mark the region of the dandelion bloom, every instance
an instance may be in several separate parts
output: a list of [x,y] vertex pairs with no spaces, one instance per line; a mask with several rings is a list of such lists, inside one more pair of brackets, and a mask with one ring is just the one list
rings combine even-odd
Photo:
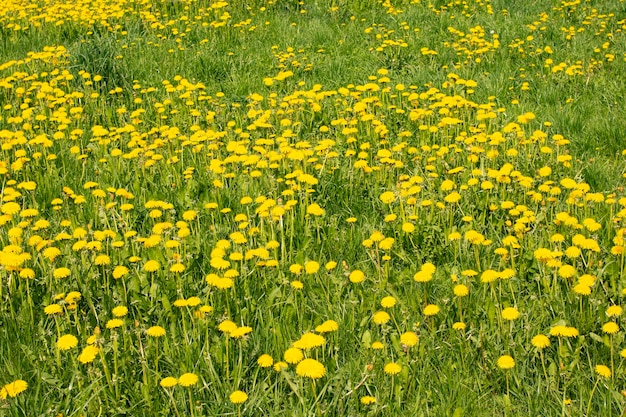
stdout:
[[128,312],[128,308],[124,306],[120,306],[113,308],[112,312],[115,317],[124,317]]
[[339,330],[338,329],[338,325],[336,321],[332,320],[328,320],[323,323],[315,328],[315,331],[319,333],[325,333],[335,331]]
[[382,342],[376,341],[371,344],[371,348],[374,350],[380,350],[384,348],[384,346]]
[[400,336],[400,340],[402,344],[408,347],[416,346],[419,340],[419,339],[416,333],[412,332],[405,332]]
[[319,263],[315,261],[307,261],[304,266],[305,272],[308,274],[314,274],[319,271],[320,267]]
[[511,356],[507,355],[503,355],[498,358],[497,362],[497,366],[501,369],[507,370],[512,368],[515,366],[515,362],[513,358]]
[[248,399],[248,395],[244,392],[240,390],[237,390],[230,394],[229,398],[232,403],[235,404],[240,404],[244,402]]
[[117,328],[122,326],[124,322],[120,319],[112,319],[107,321],[106,326],[107,329],[112,329]]
[[288,368],[288,364],[287,363],[282,361],[279,361],[274,364],[273,369],[277,372],[279,372]]
[[242,327],[238,327],[230,332],[230,336],[234,338],[241,338],[246,335],[252,332],[252,327],[248,326],[240,326]]
[[72,348],[77,346],[78,343],[78,339],[74,336],[70,334],[66,334],[66,335],[60,337],[57,341],[56,345],[59,350],[68,350]]
[[505,308],[502,312],[502,317],[506,320],[512,321],[517,319],[520,315],[519,311],[516,308],[512,307],[507,307],[509,308]]
[[550,341],[548,337],[542,334],[541,334],[534,336],[531,340],[531,344],[535,347],[539,349],[543,349],[549,346],[550,345]]
[[362,398],[361,396],[360,402],[365,405],[368,405],[376,403],[376,398],[372,396],[363,396]]
[[91,363],[95,358],[98,353],[101,352],[99,348],[93,345],[89,345],[84,348],[83,349],[81,353],[78,357],[78,360],[83,364]]
[[169,388],[173,387],[178,384],[178,380],[176,378],[172,377],[165,377],[167,378],[163,378],[160,382],[160,386],[164,388]]
[[194,385],[198,382],[198,376],[192,373],[185,373],[179,377],[178,382],[181,386],[186,387],[188,387]]
[[591,287],[587,285],[580,283],[579,283],[573,287],[573,291],[577,294],[585,296],[587,296],[591,294]]
[[396,305],[396,300],[394,297],[390,296],[385,296],[381,301],[381,306],[384,308],[390,308]]
[[326,370],[323,364],[318,361],[314,359],[304,359],[297,365],[296,369],[296,373],[301,376],[313,379],[317,379],[321,378],[326,374]]
[[360,283],[364,281],[365,277],[364,273],[360,270],[355,270],[351,272],[349,276],[349,280],[353,283]]
[[315,216],[321,216],[325,214],[325,210],[315,203],[313,203],[307,207],[307,214]]
[[147,329],[146,333],[148,336],[155,337],[161,337],[165,335],[166,334],[166,330],[162,327],[157,325],[158,326],[153,326]]
[[295,348],[290,348],[286,350],[283,356],[284,360],[288,363],[295,364],[301,361],[302,361],[303,357],[304,357],[303,353],[300,349],[293,347]]
[[432,304],[429,304],[424,308],[423,313],[426,316],[433,316],[439,313],[440,312],[440,308],[436,305]]
[[394,362],[389,362],[391,363],[386,364],[384,368],[384,372],[387,374],[391,375],[395,375],[399,373],[401,371],[402,367],[398,364]]
[[53,304],[46,306],[44,309],[45,314],[48,315],[58,314],[63,312],[63,310],[61,306],[57,304]]
[[225,320],[218,325],[218,330],[222,331],[221,332],[230,334],[230,333],[238,328],[238,327],[235,323],[230,320]]
[[616,317],[622,314],[622,307],[617,305],[613,305],[609,307],[608,307],[606,311],[607,316],[612,317]]
[[381,325],[387,323],[390,319],[391,318],[389,314],[383,311],[378,311],[373,315],[373,319],[374,323]]
[[27,389],[28,385],[26,381],[22,380],[16,380],[6,385],[1,389],[0,398],[4,400],[7,395],[12,398],[16,397],[19,394]]
[[483,272],[480,277],[480,281],[483,283],[488,283],[496,281],[499,277],[499,273],[498,272],[494,270],[488,269]]
[[600,376],[606,378],[610,378],[612,374],[612,373],[611,369],[607,366],[603,365],[596,365],[595,368],[595,372]]
[[274,362],[272,357],[268,354],[263,354],[258,358],[257,363],[260,367],[266,368],[272,366]]
[[574,327],[561,325],[558,325],[553,327],[550,331],[550,335],[552,336],[563,337],[577,337],[579,334],[578,330]]
[[143,269],[147,272],[153,272],[157,271],[160,267],[160,265],[158,261],[154,260],[148,260],[144,265]]
[[465,329],[466,327],[465,323],[461,322],[455,322],[452,327],[453,327],[454,331],[455,330],[461,331]]
[[389,191],[382,193],[379,197],[380,201],[384,203],[385,204],[390,204],[395,200],[395,196],[393,192]]
[[292,348],[293,347],[300,349],[310,349],[316,347],[322,346],[326,343],[326,339],[323,336],[308,332],[303,335],[300,339],[292,344]]
[[54,269],[53,274],[54,278],[60,279],[65,278],[69,276],[71,272],[69,268],[63,267],[58,268]]
[[460,297],[464,297],[468,295],[469,294],[469,290],[467,286],[463,284],[457,284],[453,289],[455,296]]
[[128,268],[124,266],[116,266],[113,271],[112,274],[113,278],[115,279],[119,279],[124,276],[128,274],[129,272]]
[[618,324],[614,322],[606,322],[602,327],[602,331],[605,333],[610,334],[614,334],[618,332],[620,330]]

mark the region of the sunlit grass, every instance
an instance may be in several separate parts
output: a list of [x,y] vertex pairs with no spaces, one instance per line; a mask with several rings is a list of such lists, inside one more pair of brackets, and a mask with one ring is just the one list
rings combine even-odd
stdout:
[[93,1],[41,2],[11,0],[0,5],[0,174],[3,178],[0,206],[0,414],[15,415],[455,415],[621,415],[626,407],[622,299],[626,293],[624,119],[620,112],[626,56],[624,2],[534,2],[523,7],[498,1],[309,2],[259,1],[241,3],[186,1],[151,2]]

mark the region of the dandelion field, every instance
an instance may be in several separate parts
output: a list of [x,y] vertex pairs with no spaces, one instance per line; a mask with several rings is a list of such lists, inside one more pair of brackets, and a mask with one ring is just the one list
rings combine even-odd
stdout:
[[0,416],[312,416],[316,415],[421,416],[621,416],[626,412],[626,346],[622,303],[626,294],[626,112],[626,5],[625,1],[353,0],[269,1],[137,0],[5,0],[0,5],[0,242]]

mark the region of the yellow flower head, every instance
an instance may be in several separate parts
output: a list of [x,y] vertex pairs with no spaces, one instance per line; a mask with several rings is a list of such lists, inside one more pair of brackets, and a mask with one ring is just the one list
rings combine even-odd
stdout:
[[160,386],[164,388],[169,388],[173,387],[178,384],[178,380],[176,378],[172,377],[165,377],[167,378],[163,378],[160,382]]
[[511,356],[507,355],[503,355],[498,358],[497,362],[497,366],[501,369],[507,370],[512,368],[515,366],[515,362],[513,358]]
[[386,364],[384,368],[384,372],[389,375],[395,375],[399,373],[402,369],[402,367],[398,364],[394,362],[389,362],[391,363]]
[[70,334],[66,334],[66,335],[61,336],[57,341],[56,345],[59,350],[68,350],[77,346],[78,343],[78,339],[74,336]]
[[244,402],[248,399],[248,395],[244,392],[240,390],[237,390],[230,394],[229,398],[232,403],[235,404],[240,404]]
[[313,379],[318,379],[323,377],[326,373],[326,369],[323,364],[318,361],[314,359],[305,359],[298,363],[296,369],[296,373],[301,376]]
[[192,373],[185,373],[179,377],[178,382],[181,386],[186,387],[188,387],[194,385],[198,382],[198,376]]
[[546,336],[542,334],[541,334],[534,336],[531,341],[531,344],[535,347],[539,349],[543,349],[549,346],[550,344],[550,339]]
[[259,366],[264,368],[271,367],[274,363],[273,358],[268,354],[263,354],[258,358],[257,363]]

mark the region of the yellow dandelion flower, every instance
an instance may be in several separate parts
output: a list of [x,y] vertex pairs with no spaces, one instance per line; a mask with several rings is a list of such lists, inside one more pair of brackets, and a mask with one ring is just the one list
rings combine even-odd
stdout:
[[225,320],[218,325],[218,330],[222,331],[221,332],[230,334],[232,331],[236,330],[238,326],[233,322],[230,320]]
[[304,357],[302,350],[294,347],[287,349],[284,353],[283,357],[286,362],[292,364],[296,364],[300,362]]
[[381,301],[381,303],[380,303],[383,308],[390,308],[396,305],[396,300],[394,297],[390,296],[385,296]]
[[519,311],[516,308],[512,307],[507,307],[509,308],[505,308],[502,312],[502,316],[505,320],[512,321],[517,319],[520,315]]
[[16,396],[25,391],[28,387],[28,383],[23,380],[16,380],[8,384],[3,387],[3,391],[6,395],[2,395],[2,399],[4,399],[8,396],[12,398],[16,397]]
[[349,280],[353,283],[360,283],[364,281],[365,279],[365,274],[360,270],[355,270],[351,272],[349,276]]
[[58,268],[54,269],[53,273],[53,277],[59,279],[65,278],[69,276],[70,276],[71,272],[69,268],[63,267]]
[[59,314],[63,312],[63,310],[61,306],[57,304],[53,304],[46,306],[44,309],[44,313],[47,315]]
[[384,366],[384,372],[389,375],[395,375],[401,372],[402,368],[400,365],[394,362],[390,362]]
[[108,320],[105,327],[108,329],[112,329],[117,328],[122,326],[124,322],[120,319],[110,319],[112,320]]
[[384,346],[382,342],[376,341],[371,344],[371,348],[374,350],[380,350],[384,348]]
[[158,261],[154,260],[149,260],[144,264],[143,269],[144,271],[149,272],[153,272],[157,271],[160,267],[160,265]]
[[336,331],[338,330],[338,325],[336,321],[332,320],[328,320],[318,326],[316,326],[315,331],[319,333],[324,333]]
[[577,294],[584,296],[589,296],[591,293],[591,287],[587,285],[581,283],[577,283],[573,288],[573,291]]
[[240,390],[237,390],[232,393],[231,393],[229,397],[230,401],[234,404],[241,404],[247,400],[248,399],[248,395],[244,392]]
[[160,382],[160,386],[164,388],[169,388],[173,387],[178,384],[178,380],[176,378],[172,377],[164,377]]
[[462,284],[457,284],[453,289],[453,293],[454,291],[455,296],[460,297],[464,297],[468,295],[469,293],[469,289],[466,285]]
[[275,363],[273,367],[274,371],[279,372],[288,368],[288,364],[287,363],[282,361],[279,361]]
[[389,191],[382,193],[379,197],[380,201],[384,203],[385,204],[391,204],[395,199],[395,195],[393,192]]
[[426,316],[433,316],[439,313],[440,312],[440,308],[436,305],[432,304],[429,304],[424,308],[423,313]]
[[314,274],[318,272],[320,268],[320,264],[318,262],[314,261],[307,261],[304,266],[305,272],[308,274]]
[[516,365],[514,359],[510,356],[508,355],[504,355],[499,357],[497,361],[497,365],[500,369],[507,370],[512,368]]
[[607,366],[603,365],[596,365],[595,368],[595,372],[600,376],[604,378],[610,378],[612,374],[612,373],[611,369]]
[[274,363],[274,361],[272,357],[268,354],[263,354],[258,358],[257,363],[259,366],[264,368],[271,367]]
[[314,203],[308,206],[306,212],[309,215],[318,216],[322,216],[325,214],[325,210],[321,208],[318,204]]
[[400,342],[404,345],[408,347],[412,347],[418,344],[419,339],[416,333],[412,332],[404,332],[400,337]]
[[100,351],[100,349],[92,344],[91,344],[83,348],[83,349],[78,357],[79,362],[83,364],[92,363],[96,356]]
[[114,308],[113,308],[112,312],[115,317],[122,317],[126,316],[128,312],[128,308],[124,306],[119,306]]
[[162,327],[157,325],[155,326],[151,326],[151,327],[147,329],[146,334],[151,337],[161,337],[165,335],[167,331]]
[[62,336],[57,340],[56,345],[59,350],[68,350],[77,346],[78,342],[78,339],[74,336],[70,334],[67,334]]
[[463,330],[466,328],[466,324],[462,322],[455,322],[452,327],[453,327],[454,330],[462,331]]
[[113,271],[112,274],[112,275],[114,279],[118,279],[128,274],[129,272],[128,268],[124,266],[116,266]]
[[376,398],[372,396],[364,396],[360,398],[360,402],[365,405],[370,405],[376,403]]
[[383,311],[378,311],[373,315],[373,319],[374,323],[381,325],[387,323],[391,318],[390,316],[387,312]]
[[303,335],[300,339],[292,344],[292,347],[300,349],[309,349],[317,347],[322,346],[326,343],[326,339],[323,336],[308,332]]
[[192,386],[196,384],[198,381],[198,376],[192,373],[185,373],[179,377],[178,382],[181,386],[186,387]]
[[531,340],[531,344],[535,347],[539,349],[543,349],[549,346],[550,344],[550,340],[546,335],[541,334],[534,336]]
[[608,307],[606,311],[606,315],[610,317],[617,317],[621,315],[623,311],[622,307],[617,305],[613,305],[609,307]]
[[298,375],[312,379],[319,379],[323,377],[326,373],[326,369],[323,364],[318,361],[314,359],[305,359],[298,363],[296,368],[296,372]]
[[602,330],[604,333],[611,334],[611,335],[616,333],[620,330],[618,324],[614,322],[607,322],[602,326]]
[[230,332],[230,336],[238,339],[252,332],[252,327],[248,326],[240,326],[242,327],[238,327]]

